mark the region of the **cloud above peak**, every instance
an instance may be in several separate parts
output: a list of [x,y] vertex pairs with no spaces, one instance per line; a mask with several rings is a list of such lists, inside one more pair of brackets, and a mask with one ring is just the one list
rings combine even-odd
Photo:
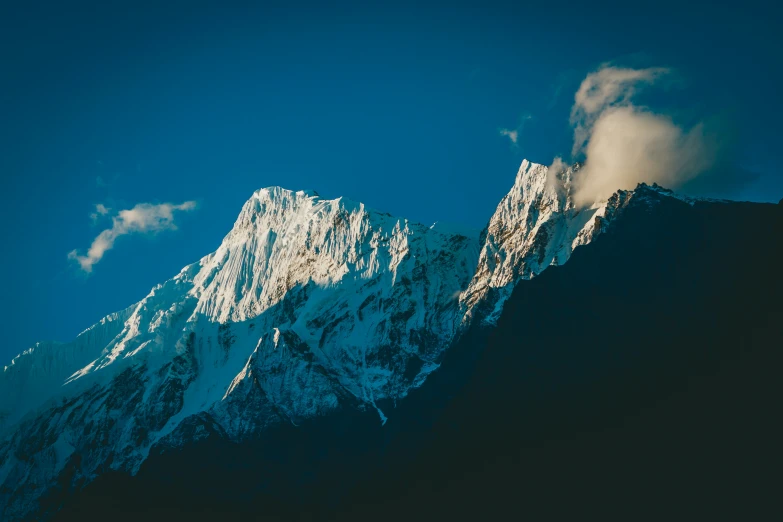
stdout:
[[631,100],[641,87],[651,84],[671,72],[666,68],[652,68],[640,69],[620,68],[606,65],[589,74],[584,79],[575,95],[574,104],[571,111],[571,122],[575,129],[572,154],[577,154],[582,150],[590,135],[591,127],[607,109],[613,107],[632,106]]
[[527,122],[533,119],[532,114],[528,113],[523,113],[520,118],[519,123],[515,128],[502,128],[498,129],[500,135],[508,138],[512,142],[513,146],[517,146],[519,142],[519,138],[521,133],[526,126]]
[[[68,258],[77,263],[84,272],[88,273],[92,272],[93,266],[99,262],[107,251],[112,249],[116,241],[119,237],[133,233],[154,234],[162,231],[178,229],[174,221],[176,212],[190,211],[196,208],[196,201],[187,201],[180,204],[165,203],[161,204],[140,203],[130,209],[119,211],[112,219],[112,227],[104,230],[94,239],[86,253],[82,254],[76,249],[68,253]],[[112,210],[99,203],[91,216],[108,215]]]
[[714,162],[716,148],[705,135],[703,124],[699,123],[687,129],[677,125],[669,116],[634,104],[633,99],[640,89],[653,84],[672,72],[665,68],[630,69],[606,65],[587,75],[576,92],[570,118],[574,131],[572,154],[573,158],[584,157],[583,165],[574,181],[575,191],[574,197],[576,205],[588,205],[605,199],[619,189],[633,189],[639,182],[658,183],[670,188],[677,188],[710,168]]
[[587,75],[582,82],[575,96],[575,103],[572,109],[572,116],[576,113],[581,112],[587,114],[592,114],[600,111],[610,105],[629,101],[641,85],[651,83],[670,73],[670,69],[664,68],[654,68],[638,69],[622,68],[606,65]]

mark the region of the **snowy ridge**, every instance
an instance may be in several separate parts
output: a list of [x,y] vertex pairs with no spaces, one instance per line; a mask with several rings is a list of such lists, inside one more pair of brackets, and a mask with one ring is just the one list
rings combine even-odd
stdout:
[[434,369],[458,325],[458,296],[473,276],[478,255],[478,238],[440,232],[440,228],[411,223],[343,199],[325,200],[310,192],[294,192],[275,187],[257,191],[244,206],[234,226],[217,251],[184,268],[177,276],[154,288],[122,321],[122,327],[80,364],[58,376],[62,398],[42,414],[19,425],[0,447],[0,479],[12,493],[4,501],[10,514],[24,512],[41,492],[37,485],[51,483],[79,455],[74,479],[90,479],[105,469],[136,470],[154,444],[183,444],[192,436],[194,422],[209,418],[226,436],[239,439],[276,422],[292,422],[345,405],[376,410],[382,421],[385,414],[375,406],[377,400],[402,398]]
[[461,306],[467,322],[478,312],[488,324],[494,322],[502,310],[503,303],[520,280],[532,278],[549,266],[565,263],[577,246],[589,243],[595,235],[596,218],[604,217],[607,203],[589,208],[576,208],[572,200],[571,189],[572,177],[579,166],[569,167],[559,172],[550,171],[548,167],[524,160],[521,165],[511,191],[501,200],[484,233],[484,239],[476,273],[468,288],[460,297]]
[[239,441],[275,423],[293,423],[347,406],[376,412],[381,423],[387,418],[377,402],[402,399],[435,369],[458,331],[477,318],[493,321],[516,282],[533,277],[549,266],[566,262],[574,248],[591,241],[635,194],[628,191],[604,204],[590,209],[575,209],[569,193],[574,167],[552,174],[547,167],[524,161],[509,194],[502,200],[481,237],[439,224],[430,227],[390,216],[342,198],[327,201],[311,191],[291,191],[276,187],[259,190],[245,203],[233,227],[217,250],[152,290],[142,301],[122,312],[108,317],[67,345],[40,344],[16,358],[0,378],[7,429],[0,447],[0,510],[9,518],[28,513],[44,490],[67,471],[70,484],[90,480],[109,469],[135,472],[153,447],[164,449],[216,434]]
[[78,335],[76,339],[70,343],[40,342],[18,355],[3,369],[3,373],[0,377],[0,432],[21,419],[25,414],[39,406],[58,393],[66,378],[98,356],[107,344],[122,331],[124,324],[135,308],[134,304],[125,310],[111,314]]

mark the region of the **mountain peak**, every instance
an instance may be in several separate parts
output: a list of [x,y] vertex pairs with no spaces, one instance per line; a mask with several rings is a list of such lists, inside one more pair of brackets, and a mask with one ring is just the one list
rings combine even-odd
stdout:
[[253,197],[260,198],[274,199],[289,198],[316,198],[320,197],[316,191],[308,189],[295,191],[279,186],[268,186],[270,187],[261,188],[254,192]]
[[473,318],[480,303],[484,320],[491,323],[499,316],[504,302],[518,281],[532,278],[551,265],[558,265],[566,262],[575,248],[591,241],[595,233],[595,218],[603,214],[603,206],[583,210],[575,207],[572,200],[572,175],[579,168],[578,164],[557,170],[525,159],[521,163],[512,188],[499,204],[486,229],[477,271],[468,289],[459,297],[467,321]]
[[549,169],[544,165],[532,162],[526,159],[523,159],[516,175],[514,187],[529,187],[533,186],[542,179],[546,181],[547,174]]
[[[575,208],[571,201],[571,178],[576,166],[557,170],[524,160],[511,189],[501,201],[481,236],[444,223],[427,226],[373,210],[344,198],[322,199],[316,192],[269,187],[254,192],[218,248],[151,291],[142,301],[88,329],[67,347],[39,345],[0,374],[0,425],[17,425],[0,451],[2,487],[16,487],[20,476],[33,493],[13,508],[24,511],[43,485],[53,485],[72,454],[79,454],[79,474],[73,480],[91,479],[110,462],[113,469],[135,472],[156,444],[185,445],[199,428],[218,431],[238,442],[274,424],[292,423],[347,407],[376,412],[383,423],[386,409],[426,381],[462,328],[476,316],[493,322],[516,283],[567,261],[574,248],[589,243],[622,208]],[[30,448],[24,459],[6,459],[20,448]],[[27,389],[42,390],[40,396],[23,396]],[[18,423],[25,410],[31,413]]]

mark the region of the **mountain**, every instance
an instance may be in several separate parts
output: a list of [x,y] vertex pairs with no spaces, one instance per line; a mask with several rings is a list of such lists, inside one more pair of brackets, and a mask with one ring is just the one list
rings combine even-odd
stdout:
[[574,248],[589,242],[599,230],[607,213],[613,210],[605,204],[583,209],[575,207],[571,197],[572,176],[579,165],[558,172],[550,172],[547,167],[524,160],[511,191],[502,199],[481,237],[481,251],[475,275],[460,299],[462,313],[470,320],[477,311],[485,322],[492,323],[500,312],[504,302],[518,281],[532,278],[549,266],[566,263]]
[[783,455],[778,442],[783,433],[776,421],[783,334],[780,265],[783,254],[783,205],[684,200],[657,187],[641,186],[634,191],[618,192],[608,205],[616,217],[592,243],[575,251],[571,260],[515,287],[493,327],[476,320],[449,348],[438,370],[394,409],[383,427],[369,415],[347,410],[303,423],[300,427],[278,426],[256,440],[233,444],[217,437],[151,456],[135,477],[108,473],[73,497],[61,514],[62,519],[100,517],[106,513],[206,520],[231,514],[262,520],[393,520],[529,518],[535,520],[567,520],[592,517],[615,520],[763,519],[778,509],[777,476]]
[[458,519],[609,520],[762,520],[781,510],[776,486],[783,458],[781,425],[776,417],[783,388],[778,372],[783,364],[783,277],[783,205],[689,200],[647,185],[615,194],[611,207],[622,201],[622,217],[613,221],[593,243],[574,252],[571,260],[515,287],[493,329],[474,328],[451,348],[439,371],[407,400],[421,402],[449,389],[437,378],[441,372],[461,372],[465,379],[442,407],[428,409],[433,419],[414,445],[391,444],[385,451],[395,456],[329,515],[342,520]]
[[39,406],[57,392],[64,382],[77,368],[81,368],[95,359],[103,348],[123,330],[124,324],[133,312],[134,307],[130,307],[122,311],[111,314],[83,332],[72,343],[41,342],[15,357],[4,370],[0,383],[0,429],[4,429],[20,420],[23,415]]
[[[40,344],[14,359],[0,378],[3,441],[0,447],[0,502],[4,518],[104,515],[100,510],[159,512],[165,503],[177,514],[189,509],[204,514],[204,501],[219,511],[266,508],[257,517],[278,513],[289,519],[291,506],[316,506],[335,514],[351,499],[374,497],[359,487],[362,476],[376,492],[400,487],[412,471],[422,474],[423,455],[447,457],[460,437],[438,427],[462,425],[489,410],[522,424],[526,420],[513,408],[503,411],[485,407],[532,390],[512,388],[531,368],[529,360],[497,361],[503,368],[482,363],[489,354],[530,354],[530,347],[562,347],[559,333],[584,328],[575,316],[600,323],[609,310],[596,288],[584,291],[575,280],[573,293],[558,285],[527,302],[531,310],[509,320],[509,306],[526,287],[566,270],[612,237],[632,236],[637,222],[648,223],[637,239],[680,228],[706,207],[725,217],[719,226],[703,218],[687,239],[696,242],[705,231],[725,230],[725,240],[738,224],[763,214],[754,231],[778,224],[780,207],[689,200],[656,186],[618,192],[602,205],[577,209],[571,199],[571,180],[579,165],[558,172],[524,161],[510,190],[481,234],[408,222],[344,199],[324,200],[313,192],[267,188],[254,193],[218,249],[153,290],[140,303],[106,318],[67,345]],[[622,239],[601,254],[612,278],[635,266],[658,274],[661,264],[677,259],[663,239],[647,260],[627,259]],[[742,240],[746,255],[764,255],[759,244]],[[584,337],[582,358],[604,342]],[[643,334],[629,330],[621,339]],[[630,306],[616,299],[613,307]]]

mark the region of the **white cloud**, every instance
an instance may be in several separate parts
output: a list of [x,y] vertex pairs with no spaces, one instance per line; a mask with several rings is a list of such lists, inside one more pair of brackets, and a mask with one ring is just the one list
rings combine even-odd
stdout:
[[[76,250],[69,252],[68,258],[77,262],[82,270],[89,273],[94,265],[99,262],[107,251],[113,248],[117,238],[132,233],[155,233],[165,230],[177,230],[174,220],[175,212],[193,210],[196,206],[196,202],[188,201],[178,205],[167,203],[155,205],[147,203],[138,204],[131,209],[119,211],[112,219],[112,227],[102,231],[93,241],[86,254],[82,255]],[[102,205],[96,205],[96,214],[107,215],[111,210]]]
[[510,139],[513,144],[517,144],[518,136],[518,130],[502,129],[499,131],[501,135],[506,136]]
[[602,110],[610,105],[629,101],[642,83],[651,83],[663,76],[670,73],[670,69],[662,68],[632,69],[616,67],[605,65],[595,72],[589,74],[581,84],[575,96],[575,103],[572,109],[572,114],[580,111],[586,114],[593,114]]
[[566,169],[567,165],[563,162],[562,158],[558,156],[559,157],[555,157],[552,163],[548,168],[547,173],[547,182],[549,186],[555,187],[558,191],[562,190],[562,186],[560,180],[558,176]]
[[90,217],[93,223],[96,223],[100,216],[104,216],[108,214],[112,210],[101,203],[95,205],[95,212],[91,213]]
[[502,128],[498,130],[500,135],[508,137],[514,145],[517,145],[519,140],[519,133],[523,130],[525,126],[528,121],[533,119],[533,116],[529,113],[523,113],[521,117],[519,125],[515,128],[511,129],[507,128]]
[[575,196],[579,204],[589,204],[597,200],[603,200],[619,189],[632,189],[640,182],[657,183],[669,188],[677,188],[711,166],[711,150],[704,137],[703,126],[699,124],[686,131],[674,124],[669,118],[632,107],[621,107],[604,112],[592,128],[585,153],[586,161],[577,181]]
[[642,85],[651,83],[670,72],[666,68],[632,69],[620,68],[609,66],[602,66],[598,71],[588,74],[581,84],[575,96],[575,102],[571,111],[571,122],[574,127],[574,140],[572,154],[577,154],[582,150],[589,138],[592,126],[606,109],[613,106],[621,106],[630,105],[632,97]]
[[576,204],[587,205],[606,198],[619,189],[633,189],[639,182],[659,183],[669,188],[676,188],[709,168],[714,160],[714,149],[705,137],[702,124],[698,124],[689,129],[680,128],[668,117],[634,105],[632,99],[642,86],[651,84],[670,72],[664,68],[630,69],[604,66],[586,77],[576,94],[571,113],[571,122],[574,128],[573,156],[584,154],[584,165],[574,181]]

